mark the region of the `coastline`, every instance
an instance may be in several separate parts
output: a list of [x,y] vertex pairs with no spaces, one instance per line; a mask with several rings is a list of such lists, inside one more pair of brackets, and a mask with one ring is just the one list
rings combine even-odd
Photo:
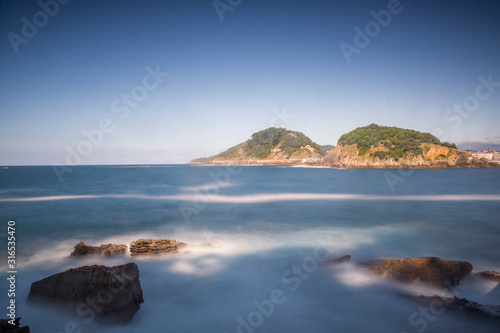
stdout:
[[185,165],[225,166],[286,166],[310,168],[325,168],[342,170],[355,169],[458,169],[481,168],[500,168],[500,163],[495,163],[467,164],[453,165],[441,163],[438,164],[422,165],[392,164],[374,165],[361,164],[357,165],[342,165],[342,163],[335,163],[335,165],[325,165],[321,162],[308,163],[306,162],[292,160],[284,162],[283,160],[259,160],[261,161],[249,160],[242,161],[240,160],[228,160],[226,161],[214,161],[209,163],[193,162],[191,161]]

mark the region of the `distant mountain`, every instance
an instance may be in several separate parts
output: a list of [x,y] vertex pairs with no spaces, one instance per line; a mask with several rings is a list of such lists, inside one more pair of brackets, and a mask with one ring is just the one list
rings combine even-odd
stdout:
[[327,153],[335,148],[335,146],[333,145],[320,145],[321,148]]
[[270,128],[252,134],[250,139],[217,155],[206,158],[193,159],[190,163],[197,164],[297,164],[306,161],[316,161],[327,154],[325,150],[302,133],[281,128]]
[[469,150],[478,151],[487,150],[488,148],[492,150],[500,151],[500,144],[484,142],[460,142],[462,143],[457,143],[458,148],[462,150]]
[[469,154],[458,150],[455,144],[451,144],[447,142],[442,142],[434,136],[428,133],[394,127],[380,126],[375,123],[364,127],[360,127],[341,136],[335,149],[329,152],[322,162],[323,165],[342,168],[387,168],[410,167],[463,167],[482,166],[480,162]]

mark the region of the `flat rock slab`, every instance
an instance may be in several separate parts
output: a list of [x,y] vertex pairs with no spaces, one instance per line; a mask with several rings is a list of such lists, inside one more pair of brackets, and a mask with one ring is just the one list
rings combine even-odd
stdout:
[[56,274],[39,281],[32,283],[28,301],[37,301],[44,300],[65,306],[73,307],[76,313],[85,313],[85,319],[96,319],[113,323],[119,323],[128,322],[140,308],[140,304],[144,302],[142,290],[139,279],[139,269],[135,263],[128,264],[111,267],[93,265],[80,267]]
[[486,279],[496,282],[500,282],[500,272],[499,272],[493,270],[489,271],[484,271],[476,273],[474,274],[477,276]]
[[103,256],[122,255],[126,253],[128,248],[126,244],[105,244],[98,246],[94,246],[88,245],[83,242],[79,242],[74,248],[74,250],[70,255],[74,257],[85,256]]
[[155,239],[157,240],[149,239],[140,239],[135,241],[130,244],[130,251],[131,255],[154,255],[169,252],[175,252],[182,247],[187,246],[187,244],[182,242],[177,242],[176,240],[162,239]]
[[461,279],[466,276],[472,271],[473,267],[470,263],[463,261],[455,261],[445,260],[435,257],[413,257],[402,259],[376,259],[360,263],[361,266],[377,274],[382,275],[400,282],[412,282],[416,280],[439,287],[449,288],[458,284]]

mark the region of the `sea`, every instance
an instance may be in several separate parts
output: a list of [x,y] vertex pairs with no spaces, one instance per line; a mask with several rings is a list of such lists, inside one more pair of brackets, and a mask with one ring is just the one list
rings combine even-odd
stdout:
[[[16,316],[22,317],[21,324],[30,326],[33,333],[134,332],[235,332],[239,333],[278,332],[382,332],[387,333],[460,332],[499,332],[498,322],[450,310],[437,303],[428,305],[415,301],[419,295],[458,297],[488,305],[500,305],[500,286],[472,275],[451,290],[432,287],[418,283],[402,284],[363,272],[356,263],[377,258],[434,257],[471,262],[475,271],[500,270],[500,169],[445,169],[385,170],[373,169],[343,170],[327,168],[271,166],[125,165],[121,166],[68,166],[63,172],[50,166],[4,167],[0,169],[0,254],[2,318],[7,318],[9,302],[15,298]],[[135,261],[139,268],[144,302],[129,324],[116,326],[101,323],[74,308],[27,303],[31,283],[71,268],[94,264],[113,266]],[[175,254],[135,257],[128,255],[113,257],[69,258],[74,246],[81,241],[92,246],[109,243],[127,244],[140,238],[173,239],[190,244]],[[7,238],[9,224],[15,228],[15,296],[9,297]],[[351,255],[351,262],[335,265],[331,262],[344,255]]]

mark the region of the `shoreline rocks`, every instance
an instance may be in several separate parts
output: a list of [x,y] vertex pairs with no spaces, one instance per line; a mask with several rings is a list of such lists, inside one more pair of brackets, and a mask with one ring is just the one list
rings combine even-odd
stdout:
[[88,255],[103,256],[122,255],[126,253],[128,248],[127,245],[122,244],[116,245],[118,244],[105,244],[98,246],[94,246],[88,245],[83,242],[79,242],[74,248],[74,250],[71,254],[72,257],[86,256]]
[[416,280],[439,287],[449,288],[459,284],[460,279],[470,274],[473,268],[470,263],[463,261],[454,261],[446,260],[435,257],[412,257],[403,259],[376,259],[360,263],[361,266],[376,274],[385,276],[396,281],[408,283]]
[[451,298],[437,296],[425,296],[421,295],[416,299],[421,303],[432,306],[434,308],[440,308],[444,305],[444,308],[452,310],[469,315],[482,317],[486,317],[492,319],[500,321],[500,305],[484,305],[468,300],[465,298],[459,298],[455,296]]
[[179,248],[186,246],[188,244],[181,242],[177,242],[176,240],[162,239],[140,239],[135,241],[130,244],[130,252],[132,256],[137,255],[155,255],[163,253],[172,252],[177,252]]
[[492,270],[488,271],[484,271],[475,273],[474,275],[491,281],[498,282],[500,283],[500,272],[494,271],[495,270]]
[[76,311],[90,315],[89,320],[96,319],[113,323],[125,323],[131,320],[134,315],[140,308],[140,304],[144,302],[143,293],[139,279],[139,269],[135,263],[128,264],[111,267],[94,265],[71,269],[32,283],[28,298],[29,302],[44,300],[64,306],[76,307]]

